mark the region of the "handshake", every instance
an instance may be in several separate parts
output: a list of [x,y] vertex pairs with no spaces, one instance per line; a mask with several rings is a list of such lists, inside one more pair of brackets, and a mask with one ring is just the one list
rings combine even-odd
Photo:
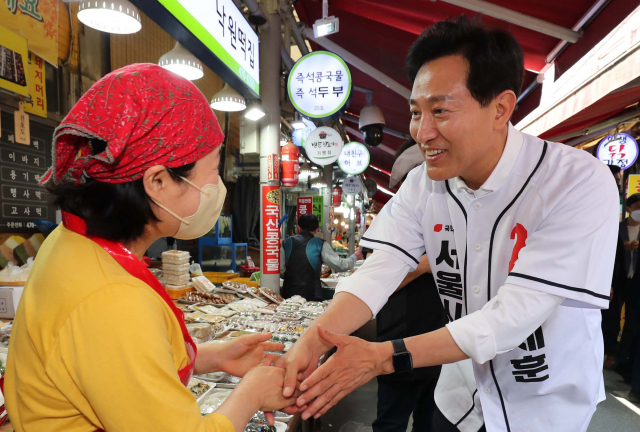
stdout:
[[[306,335],[293,345],[286,355],[276,358],[266,356],[260,365],[249,370],[236,390],[244,393],[265,412],[280,410],[290,414],[302,412],[302,419],[318,418],[324,414],[346,395],[376,376],[393,372],[391,357],[393,350],[390,344],[370,343],[358,338],[330,333],[318,326],[310,328],[308,332],[318,332],[314,335]],[[335,345],[338,351],[322,365],[318,367],[320,357]],[[268,414],[267,418],[271,423],[272,415]]]

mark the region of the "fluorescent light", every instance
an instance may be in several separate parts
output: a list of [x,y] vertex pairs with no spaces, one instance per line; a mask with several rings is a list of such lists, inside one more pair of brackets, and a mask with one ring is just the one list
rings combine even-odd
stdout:
[[224,87],[213,97],[211,104],[212,108],[220,111],[235,112],[244,110],[246,107],[246,103],[244,97],[240,95],[237,91],[230,87],[228,83],[225,83]]
[[77,17],[83,24],[100,31],[117,34],[131,34],[140,31],[142,26],[139,12],[137,8],[127,0],[119,0],[95,1],[80,1]]
[[294,130],[301,129],[303,129],[307,127],[305,123],[302,121],[298,112],[295,112],[294,117],[294,119],[291,125]]
[[265,116],[265,112],[262,108],[262,107],[256,104],[250,106],[244,116],[248,119],[254,121],[256,121]]
[[313,25],[314,37],[316,38],[325,36],[339,32],[339,19],[334,16],[329,17],[323,18],[316,21]]
[[160,59],[158,64],[164,68],[185,78],[192,81],[203,77],[204,75],[203,67],[200,61],[191,53],[187,50],[177,41],[176,44],[172,50],[164,54]]
[[391,196],[395,196],[395,193],[394,193],[387,189],[378,185],[378,190],[386,194]]
[[328,187],[327,186],[327,185],[322,179],[318,177],[311,182],[311,187],[319,189]]

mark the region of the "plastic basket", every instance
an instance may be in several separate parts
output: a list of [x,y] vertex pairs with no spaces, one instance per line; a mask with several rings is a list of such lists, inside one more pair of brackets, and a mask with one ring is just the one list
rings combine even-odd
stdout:
[[213,283],[222,283],[230,280],[239,277],[238,273],[215,272],[204,272],[203,275]]
[[260,286],[259,282],[249,281],[249,278],[238,278],[240,277],[229,280],[229,282],[238,282],[244,284],[248,285],[247,286],[259,288]]

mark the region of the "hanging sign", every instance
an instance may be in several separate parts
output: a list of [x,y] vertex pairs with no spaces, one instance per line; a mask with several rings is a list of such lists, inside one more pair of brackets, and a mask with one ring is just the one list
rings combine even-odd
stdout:
[[370,159],[370,155],[366,146],[357,142],[351,142],[344,146],[338,159],[338,163],[341,170],[346,173],[352,175],[358,175],[365,171],[369,165]]
[[350,101],[352,84],[350,71],[344,60],[337,55],[326,51],[317,51],[308,54],[299,59],[293,67],[289,75],[287,86],[289,98],[296,109],[304,116],[314,119],[337,118],[343,109],[346,109]]
[[335,215],[335,210],[334,206],[329,206],[328,213],[328,218],[330,221],[334,219]]
[[323,221],[323,209],[324,203],[323,196],[314,196],[313,199],[312,210],[313,214],[317,217],[320,225],[322,225]]
[[[27,84],[28,58],[28,48],[26,39],[1,26],[0,27],[0,87],[23,96],[29,97],[29,88]],[[0,2],[0,11],[5,6]]]
[[332,128],[323,126],[316,129],[309,134],[304,144],[304,148],[309,159],[314,163],[322,166],[331,164],[337,160],[343,148],[343,141],[339,132]]
[[162,5],[255,93],[259,96],[259,39],[257,34],[253,29],[233,0],[213,0],[209,1],[195,0],[158,0]]
[[605,137],[600,143],[597,150],[597,158],[606,164],[611,165],[617,165],[623,170],[633,165],[637,161],[639,151],[637,142],[630,135],[622,133],[618,133]]
[[19,110],[14,112],[15,141],[20,144],[29,145],[30,143],[30,131],[29,116],[24,111],[24,102],[21,101],[19,104]]
[[280,230],[279,226],[280,212],[280,190],[279,186],[262,186],[262,215],[263,219],[262,232],[262,247],[261,270],[262,274],[280,274]]
[[640,174],[632,174],[628,176],[627,196],[626,194],[627,198],[634,194],[639,193],[640,193]]
[[298,197],[297,200],[297,218],[305,214],[308,214],[313,213],[313,197]]
[[25,111],[28,113],[34,114],[47,119],[47,110],[46,87],[44,60],[30,51],[28,54],[28,67],[29,73],[28,84],[30,96],[28,101],[25,104]]
[[[56,0],[7,0],[0,3],[0,23],[9,30],[28,41],[29,50],[34,52],[56,68],[58,64],[58,15],[60,2]],[[16,51],[5,43],[7,40],[4,35],[0,35],[0,45]],[[26,49],[22,57],[26,67],[27,56]]]
[[274,181],[280,179],[280,166],[279,159],[280,161],[279,155],[275,154],[269,154],[267,162],[268,166],[268,181]]
[[348,176],[344,181],[342,186],[343,192],[347,195],[355,195],[361,193],[362,189],[362,183],[359,177],[353,176]]

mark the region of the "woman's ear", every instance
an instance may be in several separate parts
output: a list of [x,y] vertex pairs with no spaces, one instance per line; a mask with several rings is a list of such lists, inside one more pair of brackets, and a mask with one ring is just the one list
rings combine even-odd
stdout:
[[160,197],[169,184],[170,176],[166,168],[161,165],[156,165],[146,170],[143,176],[143,183],[145,191],[149,197],[157,201],[160,201]]

